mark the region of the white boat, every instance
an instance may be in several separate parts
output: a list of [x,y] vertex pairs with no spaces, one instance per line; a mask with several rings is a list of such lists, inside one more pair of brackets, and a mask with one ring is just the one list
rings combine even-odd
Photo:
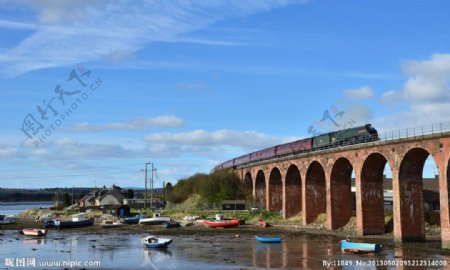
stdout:
[[167,238],[158,238],[154,236],[148,236],[141,239],[141,240],[144,245],[149,248],[166,248],[171,244],[172,240],[173,239]]
[[101,221],[103,222],[99,224],[100,227],[105,228],[112,228],[122,226],[123,224],[119,222],[115,222],[108,220],[103,220],[105,221]]
[[0,215],[0,225],[15,224],[17,219],[17,218],[13,216],[10,216]]
[[45,229],[28,228],[26,229],[22,229],[20,232],[25,235],[30,236],[45,236],[47,232]]
[[139,224],[153,225],[157,225],[172,221],[170,217],[161,217],[159,213],[155,213],[152,218],[143,218],[139,220]]

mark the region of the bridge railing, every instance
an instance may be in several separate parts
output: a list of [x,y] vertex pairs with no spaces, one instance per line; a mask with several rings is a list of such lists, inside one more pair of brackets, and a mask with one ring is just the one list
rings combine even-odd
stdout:
[[418,126],[418,127],[402,129],[383,132],[379,133],[379,139],[387,141],[400,139],[405,138],[409,138],[426,135],[439,134],[445,133],[450,131],[450,121],[445,123],[441,123],[428,125]]

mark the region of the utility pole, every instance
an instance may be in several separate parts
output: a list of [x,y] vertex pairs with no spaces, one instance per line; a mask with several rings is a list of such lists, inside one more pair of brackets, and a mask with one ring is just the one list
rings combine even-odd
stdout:
[[147,165],[151,163],[150,162],[146,162],[148,163],[145,163],[145,189],[144,204],[144,208],[147,208]]
[[155,163],[151,162],[152,166],[151,173],[151,198],[150,207],[154,206],[153,205],[153,189],[154,177],[153,179],[154,175],[154,171],[156,171],[156,168],[154,168],[154,164]]

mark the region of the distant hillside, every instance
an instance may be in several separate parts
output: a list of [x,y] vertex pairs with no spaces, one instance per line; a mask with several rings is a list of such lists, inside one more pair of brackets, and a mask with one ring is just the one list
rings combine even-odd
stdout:
[[[25,201],[29,202],[38,201],[54,201],[56,198],[56,194],[59,193],[60,199],[64,193],[68,193],[71,196],[73,191],[74,199],[76,200],[82,195],[88,194],[95,188],[79,187],[72,188],[56,188],[34,189],[8,189],[0,188],[0,201],[5,202],[16,202]],[[135,197],[144,197],[145,191],[140,188],[136,189],[132,188],[135,192]],[[157,188],[153,190],[153,195],[160,195],[164,192],[162,188]],[[149,197],[151,192],[148,188],[148,195]],[[123,188],[126,190],[129,188]]]

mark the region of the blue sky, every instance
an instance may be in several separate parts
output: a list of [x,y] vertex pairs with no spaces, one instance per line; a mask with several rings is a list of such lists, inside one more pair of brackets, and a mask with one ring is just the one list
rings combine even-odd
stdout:
[[[350,121],[355,124],[371,123],[381,132],[448,121],[450,114],[450,36],[448,32],[450,4],[446,1],[345,1],[230,1],[65,1],[0,0],[0,111],[2,127],[0,146],[0,187],[109,186],[113,184],[124,186],[143,186],[143,169],[146,162],[154,162],[158,171],[155,186],[161,186],[163,181],[174,181],[197,172],[208,172],[218,163],[244,153],[298,138],[309,137],[308,127],[312,126],[320,132],[337,128],[330,122],[319,122],[325,110],[345,112],[340,124]],[[22,129],[25,122],[34,124],[34,130],[28,130],[29,138]],[[427,171],[431,176],[436,168],[427,164]],[[72,70],[86,86],[73,77],[69,80]],[[46,119],[42,119],[38,106],[45,112]],[[62,89],[61,100],[55,89]],[[72,113],[61,118],[73,106]]]

